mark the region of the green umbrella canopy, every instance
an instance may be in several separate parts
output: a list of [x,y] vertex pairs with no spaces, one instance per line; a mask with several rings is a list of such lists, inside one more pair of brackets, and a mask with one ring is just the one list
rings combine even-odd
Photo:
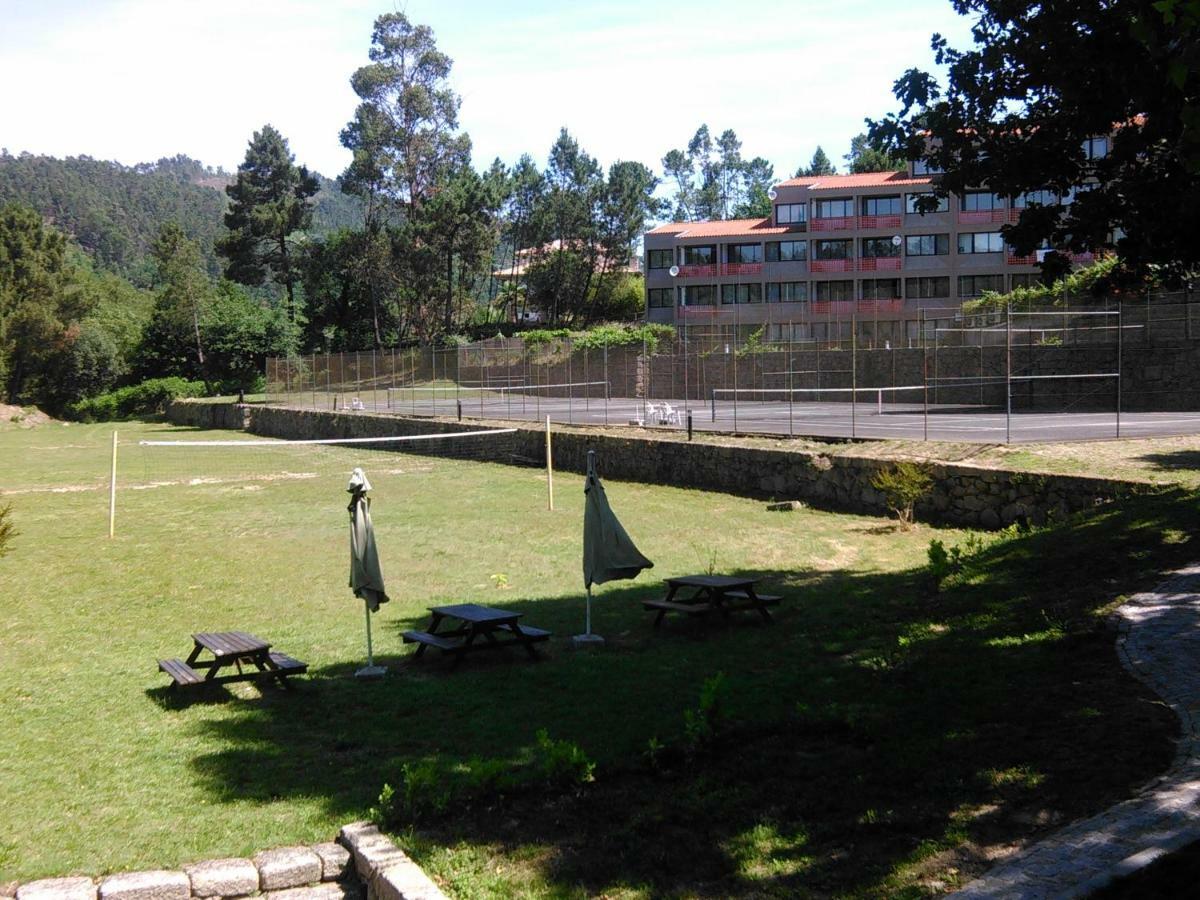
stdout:
[[354,468],[347,490],[352,496],[348,509],[350,517],[351,557],[349,585],[356,596],[364,600],[371,611],[377,611],[380,604],[388,602],[378,555],[370,512],[370,500],[366,494],[372,489],[362,468]]
[[611,509],[603,486],[595,470],[592,454],[589,453],[588,473],[585,485],[585,503],[583,549],[583,569],[585,588],[610,581],[637,577],[642,569],[653,567],[653,563],[639,551]]

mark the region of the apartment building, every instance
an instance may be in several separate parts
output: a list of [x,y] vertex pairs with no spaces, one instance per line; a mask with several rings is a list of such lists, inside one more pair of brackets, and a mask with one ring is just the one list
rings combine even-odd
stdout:
[[[950,314],[965,300],[1037,281],[1037,256],[1017,256],[1003,242],[999,226],[1016,220],[1025,204],[1057,202],[1044,191],[1009,199],[983,189],[943,198],[934,212],[917,212],[917,200],[932,193],[937,175],[917,160],[906,171],[793,178],[774,187],[773,213],[769,218],[665,224],[645,234],[646,318],[650,322],[765,326],[767,340],[848,340],[855,320],[874,343],[905,346],[918,340],[922,321]],[[1095,138],[1084,148],[1095,158],[1107,152],[1106,138]],[[1076,264],[1091,262],[1090,253],[1073,255]]]

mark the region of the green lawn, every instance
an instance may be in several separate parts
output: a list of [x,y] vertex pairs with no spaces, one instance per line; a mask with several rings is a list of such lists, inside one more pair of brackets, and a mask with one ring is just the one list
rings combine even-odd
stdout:
[[[608,484],[612,505],[656,568],[635,581],[604,586],[598,594],[594,627],[610,641],[600,654],[576,654],[565,639],[583,628],[580,478],[559,473],[553,513],[538,470],[429,458],[371,459],[375,522],[392,602],[375,618],[377,656],[393,670],[381,684],[351,678],[364,656],[362,611],[347,589],[346,477],[356,458],[348,450],[301,456],[285,468],[319,477],[261,478],[278,468],[268,452],[122,450],[117,538],[107,540],[108,426],[50,426],[0,431],[0,485],[21,533],[0,565],[0,788],[7,826],[0,834],[0,879],[158,867],[329,837],[343,822],[362,817],[403,763],[425,759],[526,758],[538,728],[577,743],[598,763],[595,782],[573,795],[478,805],[399,837],[456,896],[862,895],[937,890],[978,869],[981,850],[1099,808],[1169,764],[1174,723],[1118,666],[1101,614],[1120,594],[1152,583],[1156,571],[1191,559],[1195,499],[1179,495],[1141,501],[1051,530],[995,543],[952,587],[933,597],[920,570],[930,537],[957,543],[962,533],[925,527],[903,534],[881,519],[818,512],[768,513],[760,502],[716,494],[615,482]],[[312,667],[295,692],[240,688],[194,704],[167,696],[154,658],[186,655],[192,630],[255,631]],[[454,673],[435,655],[414,666],[399,633],[424,621],[428,604],[466,600],[513,607],[557,635],[540,663],[519,656],[470,659]],[[656,633],[636,601],[658,593],[658,578],[707,569],[756,573],[786,599],[772,627],[748,619],[725,626],[673,621]],[[711,754],[657,773],[643,762],[648,739],[676,742],[704,680],[720,670],[727,676],[730,727]],[[122,446],[143,437],[231,437],[151,424],[122,426]]]

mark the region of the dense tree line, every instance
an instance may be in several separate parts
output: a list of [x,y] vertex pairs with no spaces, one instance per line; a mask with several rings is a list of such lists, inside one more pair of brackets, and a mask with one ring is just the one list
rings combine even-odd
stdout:
[[[84,156],[62,159],[26,154],[12,155],[0,149],[0,204],[14,202],[31,207],[70,236],[103,267],[145,286],[153,272],[150,250],[164,222],[175,222],[199,247],[207,271],[215,277],[222,269],[214,244],[224,231],[223,217],[228,203],[223,190],[233,176],[182,155],[130,167]],[[314,208],[312,230],[319,235],[358,220],[358,200],[343,194],[332,180],[317,175],[319,187]]]

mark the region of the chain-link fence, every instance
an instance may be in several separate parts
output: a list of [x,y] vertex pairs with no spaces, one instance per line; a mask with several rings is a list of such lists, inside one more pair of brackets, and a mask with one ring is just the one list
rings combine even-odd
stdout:
[[319,409],[487,419],[688,428],[768,434],[1003,442],[1200,431],[1200,393],[1194,382],[1200,355],[1200,314],[1190,296],[1180,293],[1020,310],[922,310],[913,323],[831,315],[821,339],[797,336],[814,322],[746,326],[691,321],[681,324],[672,338],[608,344],[566,338],[535,343],[519,338],[496,338],[461,347],[392,349],[268,359],[266,375],[268,402]]

